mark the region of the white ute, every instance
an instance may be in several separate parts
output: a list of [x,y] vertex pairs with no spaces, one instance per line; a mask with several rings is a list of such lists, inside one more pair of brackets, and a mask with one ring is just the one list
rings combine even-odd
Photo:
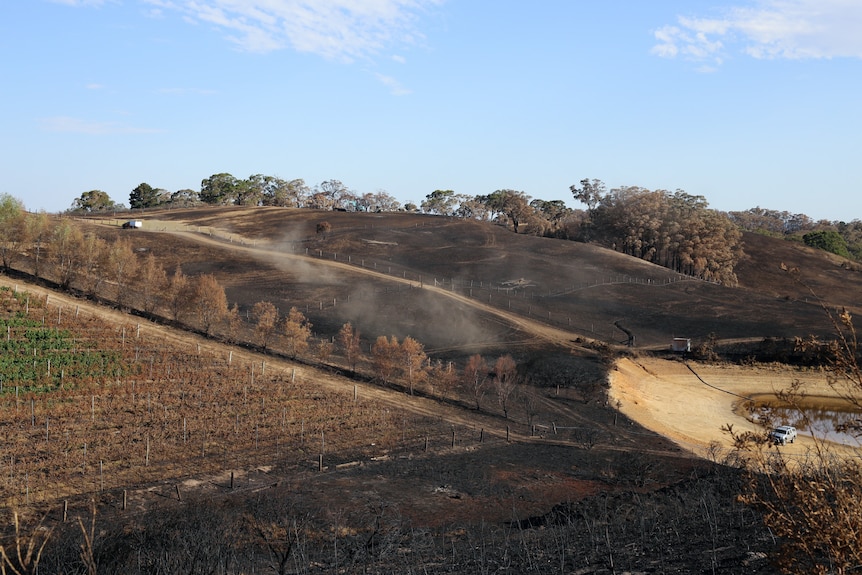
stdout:
[[788,443],[793,443],[797,435],[797,431],[795,427],[787,425],[776,427],[770,434],[770,437],[776,445],[785,445]]

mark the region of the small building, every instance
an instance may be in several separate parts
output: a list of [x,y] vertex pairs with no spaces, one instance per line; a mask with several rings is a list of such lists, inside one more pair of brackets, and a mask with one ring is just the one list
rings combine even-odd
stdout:
[[122,226],[123,229],[135,229],[142,228],[143,222],[140,220],[130,220],[123,223]]
[[691,351],[691,339],[687,338],[675,337],[671,344],[671,350],[674,352],[683,353],[687,353]]

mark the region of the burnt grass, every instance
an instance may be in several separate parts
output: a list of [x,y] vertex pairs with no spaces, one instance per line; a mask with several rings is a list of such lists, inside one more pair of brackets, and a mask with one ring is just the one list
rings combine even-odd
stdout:
[[[123,514],[112,504],[98,507],[93,545],[99,573],[778,573],[771,560],[781,549],[755,511],[736,501],[745,479],[735,467],[695,458],[616,413],[606,402],[606,369],[629,330],[635,337],[633,353],[665,352],[673,336],[691,337],[694,346],[711,341],[733,361],[794,361],[794,338],[833,333],[822,306],[862,309],[862,275],[855,266],[791,242],[745,234],[746,257],[737,268],[739,287],[726,287],[689,278],[594,245],[517,235],[493,224],[414,214],[359,214],[303,210],[219,208],[145,213],[140,217],[214,227],[307,259],[285,261],[238,254],[226,240],[222,246],[154,233],[131,233],[94,224],[91,228],[104,237],[131,237],[139,253],[154,253],[170,275],[178,264],[186,274],[213,273],[226,288],[228,300],[245,313],[258,301],[273,301],[283,313],[293,304],[308,316],[318,337],[332,337],[347,320],[360,330],[367,342],[378,335],[412,336],[424,344],[431,357],[460,365],[474,352],[490,358],[509,352],[542,396],[568,410],[573,421],[554,435],[547,426],[527,442],[481,441],[479,428],[448,446],[407,446],[383,460],[333,468],[323,473],[253,473],[240,490],[186,494],[180,502],[167,497],[137,515]],[[442,286],[501,309],[572,331],[572,341],[585,345],[582,355],[544,345],[496,317],[422,289],[423,285]],[[57,523],[39,572],[86,572],[80,556],[83,533],[78,523]],[[415,281],[411,286],[319,265],[327,258]],[[88,525],[89,509],[83,496],[72,513]],[[315,232],[322,220],[332,227],[326,235]],[[781,265],[800,268],[796,277],[782,270]]]

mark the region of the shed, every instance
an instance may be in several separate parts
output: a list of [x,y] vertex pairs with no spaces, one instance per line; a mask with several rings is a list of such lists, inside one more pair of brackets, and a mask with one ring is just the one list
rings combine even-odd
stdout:
[[674,352],[691,352],[691,338],[674,337],[671,346],[671,350]]

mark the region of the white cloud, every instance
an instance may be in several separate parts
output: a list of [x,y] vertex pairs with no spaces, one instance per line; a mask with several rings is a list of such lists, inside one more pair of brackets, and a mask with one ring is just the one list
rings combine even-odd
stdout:
[[755,58],[817,59],[839,57],[862,58],[862,3],[858,0],[758,0],[753,7],[732,7],[723,11],[722,18],[708,18],[679,17],[676,25],[667,25],[653,33],[658,43],[652,49],[652,53],[662,57],[681,57],[689,60],[721,64],[729,49],[733,47]]
[[181,12],[184,16],[194,22],[208,23],[224,30],[228,38],[242,49],[254,52],[267,52],[289,47],[301,52],[317,54],[327,58],[351,60],[376,54],[389,45],[415,43],[422,38],[416,27],[416,20],[420,12],[444,0],[142,0],[162,10],[170,9]]
[[395,78],[378,73],[374,74],[379,81],[389,89],[392,95],[399,96],[409,95],[412,91],[406,88]]
[[136,134],[150,134],[164,132],[160,129],[138,128],[114,122],[94,122],[66,116],[58,116],[56,117],[45,118],[41,120],[42,129],[46,131],[53,132],[75,133],[93,135]]

